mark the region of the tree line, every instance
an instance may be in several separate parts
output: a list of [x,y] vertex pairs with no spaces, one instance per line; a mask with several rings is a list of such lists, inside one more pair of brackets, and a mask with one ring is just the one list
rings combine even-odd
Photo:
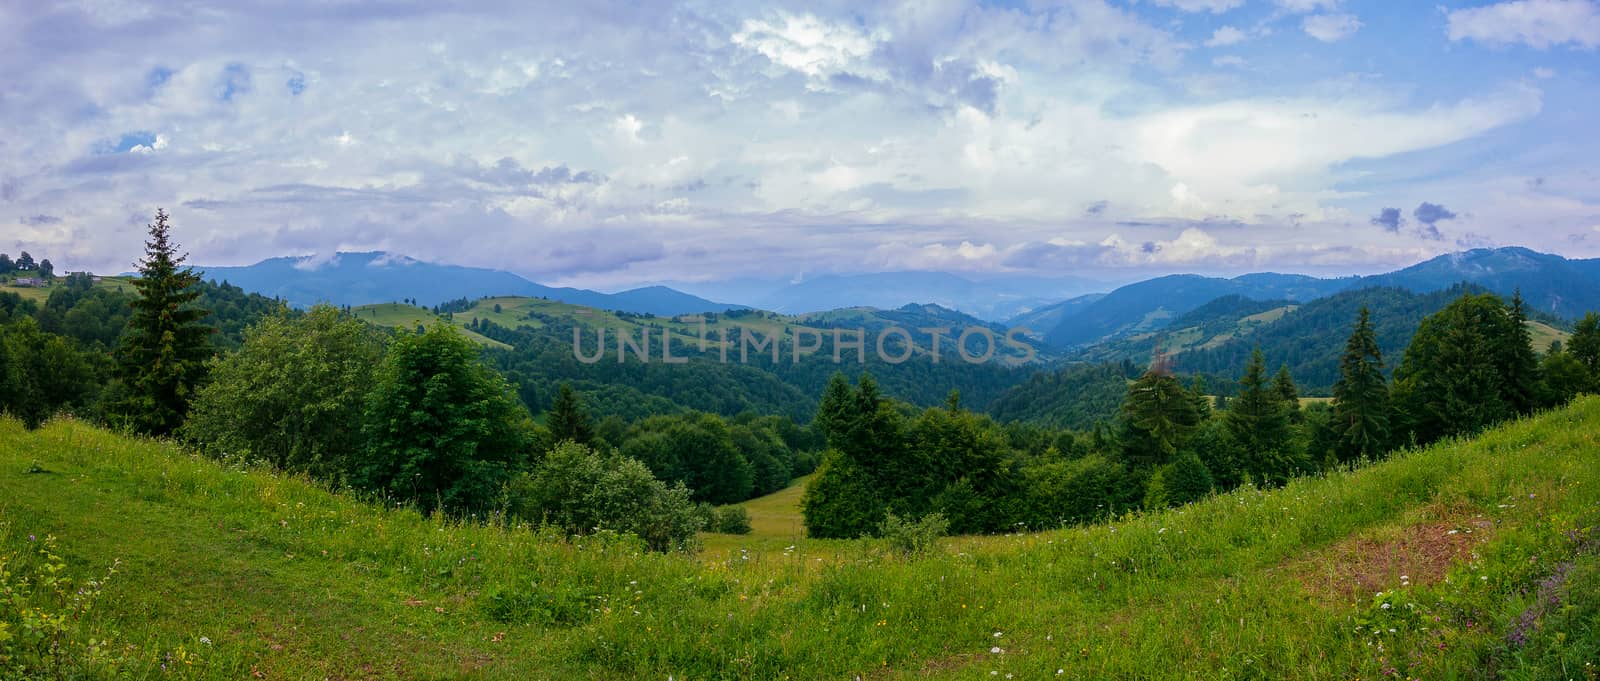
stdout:
[[[820,537],[853,537],[880,533],[890,518],[924,517],[947,523],[956,532],[999,532],[1093,521],[1140,508],[1159,508],[1188,502],[1243,485],[1278,486],[1299,475],[1384,457],[1396,450],[1472,434],[1500,422],[1567,402],[1579,393],[1600,390],[1600,316],[1591,313],[1578,323],[1568,345],[1554,344],[1540,357],[1533,349],[1521,295],[1507,302],[1492,294],[1458,290],[1456,300],[1423,319],[1390,376],[1370,311],[1362,307],[1346,340],[1331,403],[1304,406],[1287,365],[1272,373],[1260,348],[1253,351],[1228,400],[1213,400],[1201,376],[1184,382],[1163,358],[1125,386],[1116,421],[1086,430],[1048,430],[1016,423],[1000,425],[989,417],[962,409],[957,394],[944,407],[918,410],[884,397],[869,374],[854,384],[836,375],[824,394],[815,420],[829,447],[802,503],[808,533]],[[1117,376],[1114,369],[1097,366],[1081,379],[1088,386],[1095,375]],[[1070,373],[1035,380],[1068,381]]]

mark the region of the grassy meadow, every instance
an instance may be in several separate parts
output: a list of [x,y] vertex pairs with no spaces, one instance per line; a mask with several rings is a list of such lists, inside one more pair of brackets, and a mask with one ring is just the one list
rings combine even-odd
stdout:
[[[1115,679],[1596,678],[1600,633],[1600,398],[1584,398],[1570,407],[1499,428],[1471,441],[1444,443],[1363,468],[1295,481],[1278,491],[1240,490],[1175,510],[1120,518],[1106,524],[1007,536],[947,538],[927,557],[904,558],[877,541],[815,541],[793,531],[800,486],[748,503],[756,531],[746,537],[714,536],[698,554],[652,555],[631,539],[605,536],[574,539],[492,521],[459,523],[328,490],[307,480],[196,457],[171,444],[127,437],[63,419],[32,433],[0,419],[0,558],[7,585],[67,574],[64,597],[0,598],[0,623],[38,607],[48,610],[116,566],[93,609],[66,628],[64,648],[90,669],[82,678],[597,679]],[[53,574],[42,547],[61,559]]]

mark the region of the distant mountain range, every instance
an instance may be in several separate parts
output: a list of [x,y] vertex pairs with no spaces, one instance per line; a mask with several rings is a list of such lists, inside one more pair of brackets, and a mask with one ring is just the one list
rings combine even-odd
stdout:
[[1569,320],[1600,307],[1600,260],[1569,259],[1516,246],[1451,253],[1393,272],[1363,277],[1321,278],[1297,274],[1255,273],[1229,278],[1179,274],[1153,278],[1102,292],[1104,285],[1081,277],[996,276],[973,278],[933,271],[820,276],[798,281],[752,279],[678,284],[694,293],[667,286],[652,286],[613,293],[545,286],[506,271],[430,263],[383,252],[340,253],[331,258],[279,257],[244,267],[198,267],[208,279],[224,280],[250,291],[281,298],[298,307],[326,301],[337,305],[359,305],[412,299],[423,305],[501,295],[539,297],[571,304],[625,312],[666,316],[754,308],[794,314],[863,307],[894,310],[909,304],[936,305],[989,321],[1004,320],[1007,327],[1028,327],[1033,336],[1055,348],[1070,349],[1160,331],[1185,314],[1221,297],[1234,296],[1248,300],[1304,303],[1346,291],[1375,287],[1395,287],[1419,293],[1431,293],[1466,282],[1506,296],[1519,289],[1531,309]]
[[305,307],[319,303],[355,306],[412,299],[427,307],[459,298],[474,299],[497,295],[540,297],[571,304],[634,313],[668,316],[704,312],[720,312],[744,307],[708,300],[659,285],[605,294],[587,289],[547,287],[506,271],[422,262],[408,257],[379,252],[341,253],[331,258],[277,257],[242,267],[195,267],[204,278],[225,281],[249,291],[279,298],[294,306]]
[[1329,279],[1273,273],[1249,274],[1229,279],[1191,275],[1168,275],[1124,286],[1103,295],[1073,298],[1008,319],[1007,326],[1026,326],[1054,347],[1077,348],[1162,330],[1183,315],[1223,296],[1300,303],[1320,299],[1340,292],[1377,287],[1392,287],[1423,294],[1440,291],[1465,282],[1507,297],[1520,290],[1529,309],[1564,319],[1574,319],[1589,311],[1600,311],[1600,260],[1575,260],[1518,247],[1473,250],[1445,255],[1396,271],[1378,275]]
[[707,282],[670,282],[669,286],[703,296],[736,301],[758,308],[788,314],[800,314],[850,307],[899,308],[909,304],[931,304],[962,312],[987,321],[1000,321],[1072,296],[1107,290],[1107,282],[1071,276],[1051,277],[1005,275],[999,276],[964,276],[941,272],[905,271],[846,275],[829,274],[794,280],[741,279]]

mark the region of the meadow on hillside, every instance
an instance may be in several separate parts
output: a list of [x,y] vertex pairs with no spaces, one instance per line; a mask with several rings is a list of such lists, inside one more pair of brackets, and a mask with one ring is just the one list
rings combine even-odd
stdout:
[[[310,480],[218,463],[162,442],[126,437],[67,419],[30,433],[13,420],[0,421],[0,547],[6,592],[0,603],[0,648],[9,656],[48,655],[52,645],[80,678],[679,678],[1593,678],[1600,651],[1600,529],[1600,398],[1582,398],[1572,406],[1361,468],[1297,479],[1274,491],[1245,488],[1174,510],[1121,517],[1105,524],[1020,535],[948,538],[923,556],[902,556],[880,540],[800,540],[779,536],[721,539],[697,555],[652,553],[630,538],[602,534],[574,540],[501,522],[457,522],[327,491]],[[92,608],[59,623],[59,638],[40,638],[41,613],[71,612],[74,594],[109,573]],[[72,579],[52,590],[43,579]]]

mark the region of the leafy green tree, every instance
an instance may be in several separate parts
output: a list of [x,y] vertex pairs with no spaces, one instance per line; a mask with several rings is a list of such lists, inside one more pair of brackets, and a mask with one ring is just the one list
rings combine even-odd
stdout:
[[1025,493],[1029,503],[1030,526],[1038,528],[1056,527],[1104,520],[1135,506],[1143,493],[1135,479],[1122,464],[1097,453],[1069,461],[1051,461],[1027,467],[1022,470]]
[[1129,386],[1121,414],[1122,432],[1121,443],[1124,459],[1133,467],[1146,467],[1162,465],[1185,443],[1189,436],[1201,422],[1201,415],[1194,398],[1175,377],[1163,370],[1152,369]]
[[0,275],[9,274],[13,272],[17,269],[15,263],[8,254],[0,253]]
[[1567,343],[1566,352],[1582,365],[1590,378],[1587,389],[1593,390],[1594,382],[1600,381],[1600,314],[1589,312],[1575,326],[1574,331]]
[[525,519],[558,527],[571,534],[586,535],[599,530],[609,530],[634,534],[645,540],[647,546],[656,551],[687,550],[694,546],[695,533],[703,528],[688,489],[680,483],[670,487],[653,476],[645,465],[635,460],[619,456],[604,456],[579,443],[564,439],[544,456],[533,470],[518,477],[507,487],[511,512]]
[[53,281],[55,278],[54,266],[49,259],[44,259],[39,262],[37,267],[39,276],[46,281]]
[[526,410],[515,398],[505,380],[479,361],[477,346],[451,326],[440,324],[419,335],[403,334],[392,343],[377,373],[364,411],[366,450],[350,476],[355,485],[411,500],[426,510],[438,508],[453,512],[480,510],[491,505],[508,476],[527,462],[534,427]]
[[1336,438],[1335,451],[1339,460],[1347,462],[1363,457],[1375,457],[1388,450],[1390,439],[1390,397],[1387,382],[1383,373],[1383,360],[1367,309],[1362,307],[1358,321],[1347,342],[1340,366],[1340,380],[1334,385],[1333,416],[1330,426]]
[[1161,469],[1160,474],[1162,478],[1164,493],[1162,501],[1169,506],[1181,505],[1202,499],[1213,490],[1213,478],[1205,465],[1194,453],[1185,453],[1176,457],[1174,461]]
[[1265,374],[1265,358],[1258,348],[1252,355],[1244,376],[1240,380],[1239,395],[1231,401],[1225,419],[1232,439],[1239,447],[1244,469],[1258,481],[1269,484],[1282,484],[1297,470],[1296,456],[1291,449],[1291,437],[1288,412],[1281,395],[1268,384]]
[[131,302],[133,313],[116,349],[118,386],[108,414],[113,424],[147,434],[168,435],[178,428],[187,414],[190,401],[205,376],[205,360],[213,354],[208,338],[216,330],[202,323],[208,312],[191,304],[198,296],[199,275],[182,265],[186,257],[177,253],[177,246],[170,239],[167,213],[158,209],[155,223],[149,226],[150,240],[146,242],[146,256],[139,266],[139,277],[131,281],[139,295]]
[[33,257],[28,251],[22,251],[15,262],[15,268],[19,271],[31,271],[37,267]]
[[42,331],[34,319],[25,318],[0,329],[0,412],[7,412],[21,420],[25,428],[35,429],[63,408],[86,405],[95,392],[99,380],[94,367],[87,356],[77,350],[69,339]]
[[553,440],[557,442],[570,440],[579,444],[589,445],[594,437],[588,414],[582,404],[581,400],[572,389],[569,383],[561,383],[558,393],[546,417],[546,426]]
[[1558,406],[1567,403],[1579,394],[1590,390],[1594,380],[1582,363],[1569,352],[1561,351],[1553,351],[1546,354],[1541,361],[1540,372],[1543,379],[1543,401],[1546,406]]
[[854,538],[871,534],[878,528],[888,509],[867,471],[852,458],[837,450],[829,450],[824,455],[821,465],[803,492],[801,507],[807,534],[814,538]]
[[352,465],[351,455],[361,450],[360,430],[350,426],[361,422],[367,392],[384,353],[383,339],[371,326],[322,304],[295,319],[285,315],[266,318],[246,331],[240,350],[212,361],[209,383],[199,391],[181,433],[213,455],[263,460],[282,470],[303,471],[335,481]]
[[653,417],[637,423],[622,448],[622,453],[647,465],[656,476],[669,483],[683,482],[692,490],[695,501],[716,504],[738,503],[749,498],[755,483],[755,470],[736,446],[730,428],[717,415],[692,412],[682,415]]

